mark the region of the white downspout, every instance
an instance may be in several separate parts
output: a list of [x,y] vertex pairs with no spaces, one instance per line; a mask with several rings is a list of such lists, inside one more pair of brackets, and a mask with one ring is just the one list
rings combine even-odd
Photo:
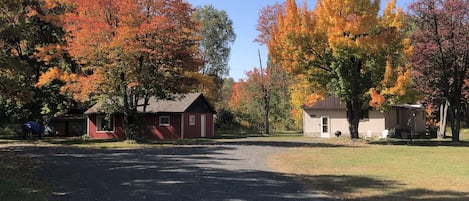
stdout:
[[184,139],[184,113],[182,113],[181,116],[181,139]]
[[90,136],[90,126],[89,122],[90,120],[88,115],[87,118],[87,133],[86,133],[89,138]]

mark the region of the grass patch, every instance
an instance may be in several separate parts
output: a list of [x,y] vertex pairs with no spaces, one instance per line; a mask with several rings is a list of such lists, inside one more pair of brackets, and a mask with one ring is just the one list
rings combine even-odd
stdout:
[[16,154],[6,150],[0,150],[0,200],[17,201],[42,201],[53,200],[50,196],[52,191],[50,187],[45,182],[38,179],[36,175],[36,172],[38,168],[38,162],[29,157]]
[[168,146],[179,145],[190,145],[209,144],[216,143],[217,141],[221,141],[226,138],[213,139],[209,138],[187,139],[162,140],[158,140],[148,139],[141,141],[130,140],[112,139],[105,140],[95,139],[86,139],[79,137],[68,137],[66,138],[46,138],[40,141],[36,141],[35,143],[44,144],[61,145],[78,147],[83,148],[93,148],[116,149],[122,149],[145,148],[152,148]]
[[110,139],[106,140],[96,139],[85,139],[81,137],[68,137],[64,138],[46,138],[36,143],[47,144],[63,146],[70,146],[82,148],[103,149],[132,149],[141,148],[152,147],[152,145],[148,143],[137,143],[136,141],[128,140]]
[[[367,201],[384,200],[448,200],[452,201],[461,200],[469,200],[469,159],[469,142],[464,142],[456,144],[446,141],[430,141],[414,142],[408,146],[406,141],[393,141],[384,144],[370,144],[365,141],[356,141],[340,139],[318,140],[324,143],[338,144],[343,146],[315,147],[307,147],[295,148],[290,151],[272,156],[269,160],[270,165],[279,171],[296,177],[305,184],[308,190],[333,198],[345,200],[363,200]],[[468,134],[464,134],[466,140]]]

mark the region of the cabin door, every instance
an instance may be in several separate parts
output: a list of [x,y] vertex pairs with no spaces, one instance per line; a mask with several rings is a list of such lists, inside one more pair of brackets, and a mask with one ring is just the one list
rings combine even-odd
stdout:
[[329,138],[330,136],[330,127],[329,123],[330,125],[329,117],[321,117],[320,120],[321,121],[320,125],[321,133],[320,131],[321,135],[321,138]]
[[207,115],[203,114],[201,116],[201,137],[206,137],[206,116]]

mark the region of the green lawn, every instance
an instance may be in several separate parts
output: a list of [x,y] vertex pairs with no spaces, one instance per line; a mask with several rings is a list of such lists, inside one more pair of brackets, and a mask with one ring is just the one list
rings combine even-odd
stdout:
[[[337,139],[326,140],[316,139],[324,144],[317,147],[308,147],[296,148],[284,153],[277,154],[269,159],[269,164],[278,171],[291,175],[306,184],[308,190],[329,197],[345,200],[363,200],[367,201],[382,200],[450,200],[469,200],[469,141],[455,144],[445,140],[419,141],[408,145],[406,141],[378,141],[378,143],[363,141],[353,141],[341,138]],[[463,140],[469,140],[468,130],[463,131]]]
[[44,182],[37,178],[36,173],[38,163],[30,158],[23,156],[18,156],[18,155],[5,150],[0,150],[0,200],[17,201],[44,201],[51,200],[50,196],[51,188]]

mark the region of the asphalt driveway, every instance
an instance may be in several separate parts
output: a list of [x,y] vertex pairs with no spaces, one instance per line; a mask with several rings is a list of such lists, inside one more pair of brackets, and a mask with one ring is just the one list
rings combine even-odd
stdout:
[[267,200],[317,200],[314,195],[304,192],[303,187],[290,176],[274,172],[265,164],[269,155],[288,148],[290,144],[254,143],[241,143],[206,145],[191,145],[145,149],[118,150],[100,149],[85,149],[66,147],[23,147],[18,151],[30,154],[41,161],[41,172],[43,178],[57,187],[56,196],[64,200],[77,201],[101,201],[108,200],[113,201],[166,200],[250,200],[260,201]]

